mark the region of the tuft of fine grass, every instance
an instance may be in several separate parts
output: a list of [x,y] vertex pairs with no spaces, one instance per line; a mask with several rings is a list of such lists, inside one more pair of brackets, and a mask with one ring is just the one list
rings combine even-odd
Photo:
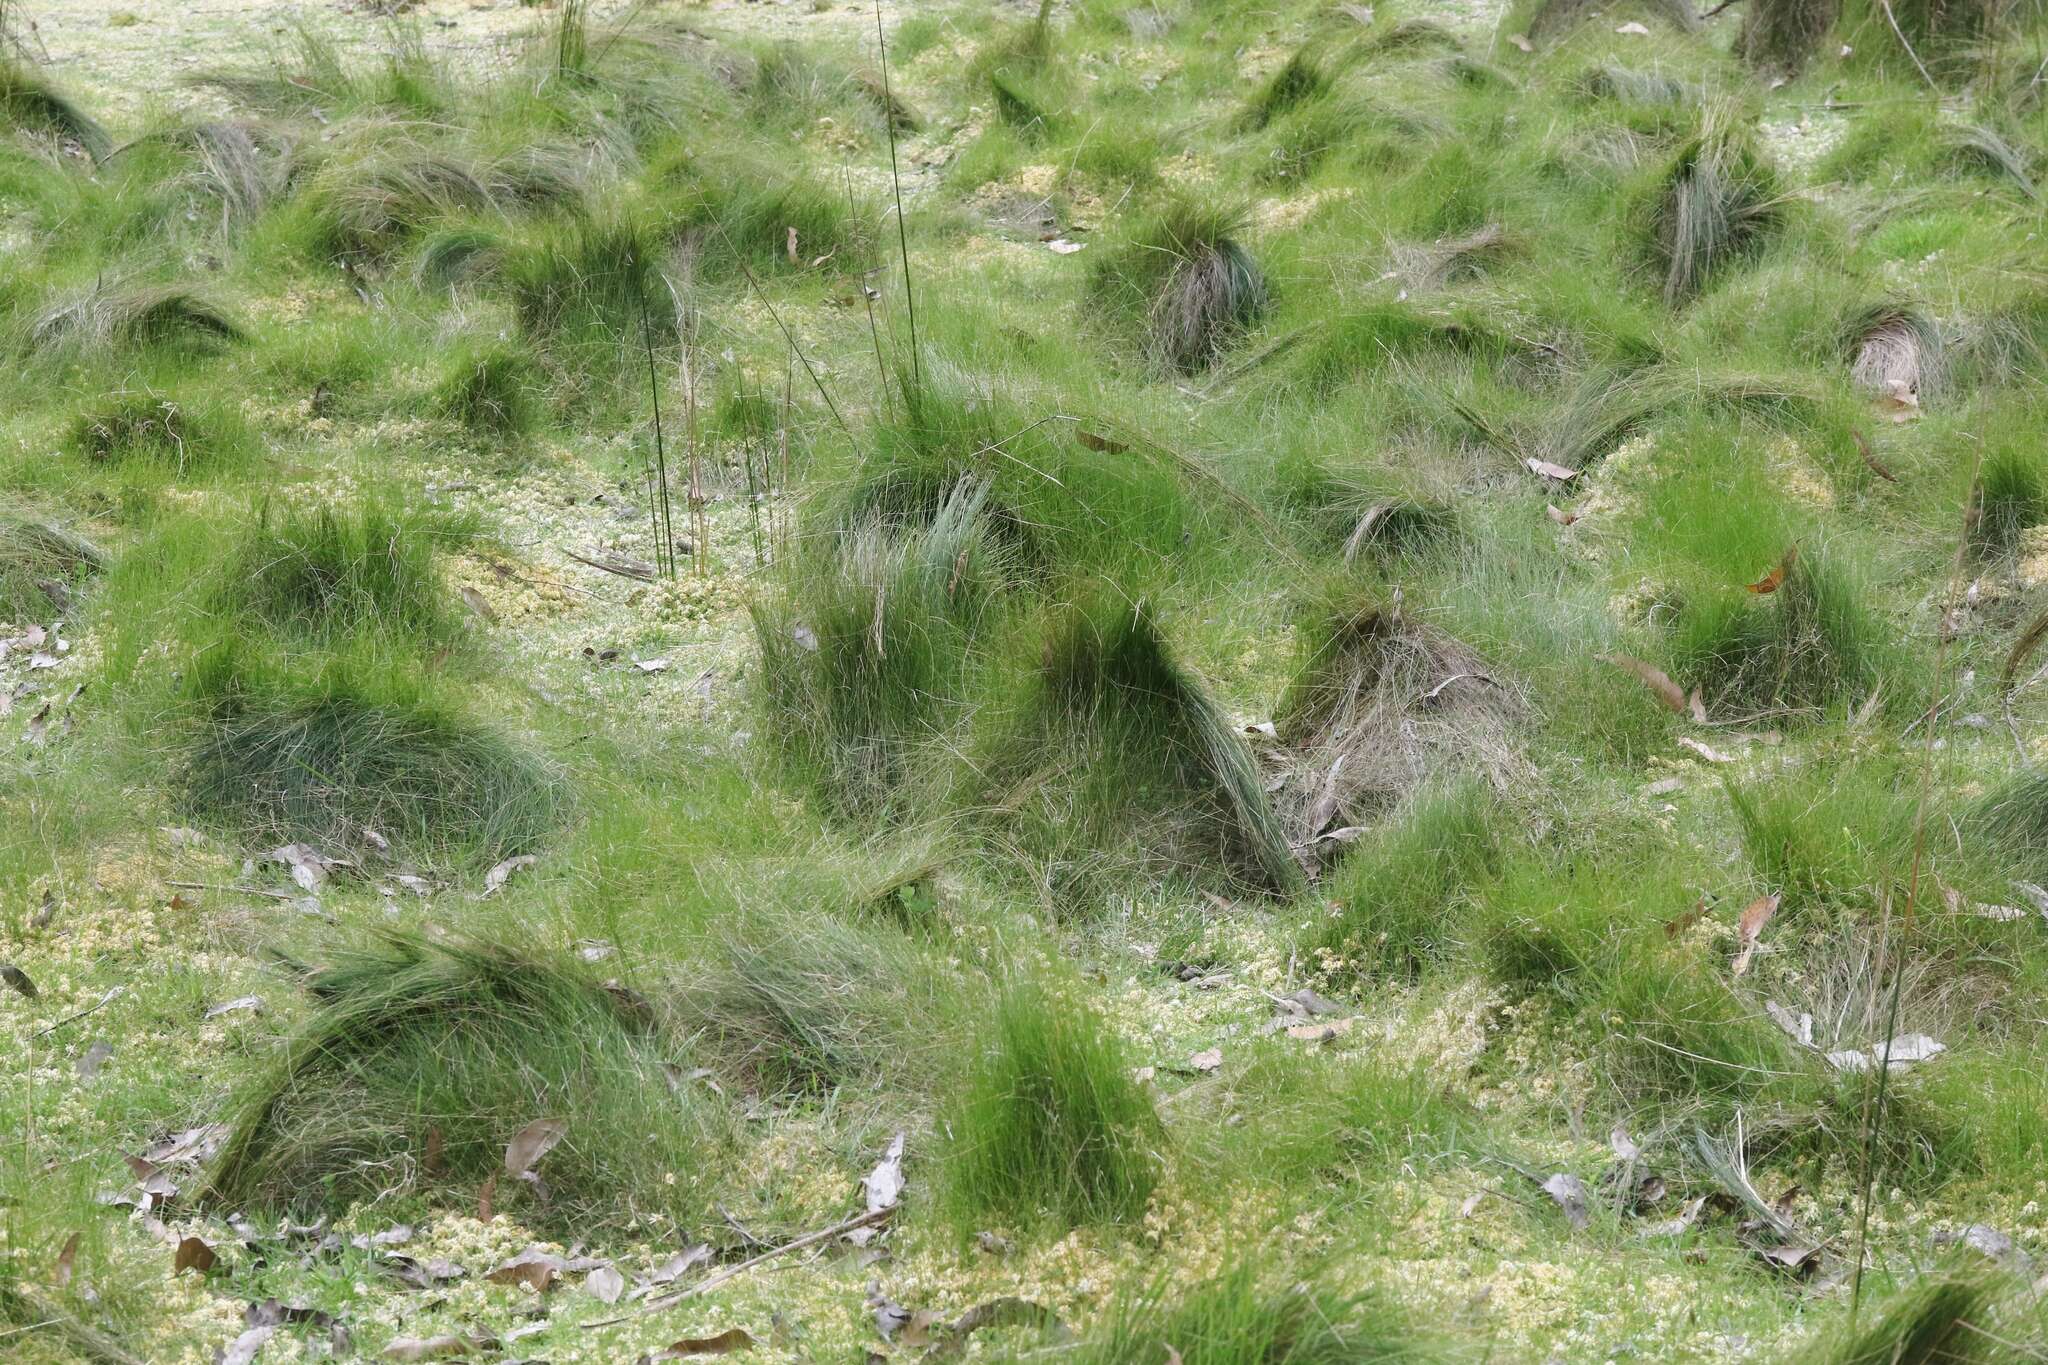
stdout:
[[[652,1212],[688,1228],[704,1226],[706,1191],[729,1138],[728,1121],[713,1093],[701,1087],[673,1090],[666,1080],[664,1040],[643,1005],[546,956],[479,941],[433,944],[394,935],[342,954],[306,981],[318,1004],[271,1069],[242,1091],[229,1141],[210,1172],[209,1195],[217,1202],[302,1217],[339,1215],[356,1201],[407,1189],[438,1205],[474,1210],[479,1186],[496,1176],[499,1204],[518,1203],[522,1221],[589,1234],[604,1227],[624,1231]],[[535,1168],[544,1188],[526,1186],[504,1174],[506,1145],[526,1126],[541,1118],[565,1121],[566,1134]]]
[[921,766],[930,766],[929,748],[960,722],[971,651],[1003,587],[1004,570],[983,518],[992,484],[971,474],[961,477],[926,526],[897,534],[875,519],[842,534],[819,561],[802,567],[781,602],[755,605],[752,617],[761,654],[760,695],[770,732],[792,763],[809,774],[830,803],[848,815],[928,800],[929,793],[906,790]]
[[657,336],[673,335],[676,311],[660,267],[654,235],[632,217],[620,216],[606,219],[581,217],[566,223],[546,225],[535,237],[508,250],[498,272],[521,329],[528,337],[563,348],[611,352],[640,340],[643,313]]
[[113,146],[105,128],[57,88],[16,61],[0,57],[0,120],[16,128],[53,135],[73,141],[95,162],[105,158]]
[[226,555],[217,582],[216,611],[244,615],[272,631],[301,633],[329,641],[363,633],[428,640],[449,638],[457,628],[434,562],[439,544],[459,544],[469,528],[373,505],[356,508],[286,506],[264,508]]
[[982,1052],[972,1060],[941,1128],[948,1136],[940,1158],[943,1203],[965,1232],[983,1230],[993,1218],[1014,1227],[1052,1222],[1069,1226],[1132,1222],[1142,1214],[1159,1177],[1164,1130],[1149,1098],[1133,1077],[1130,1055],[1089,1007],[1034,981],[1020,981],[1007,988],[981,1034]]
[[1945,340],[1939,322],[1922,309],[1907,304],[1887,303],[1869,307],[1852,320],[1848,329],[1852,381],[1882,396],[1925,403],[1939,395],[1946,382]]
[[1813,714],[1843,699],[1863,700],[1876,682],[1887,651],[1888,631],[1867,606],[1861,582],[1845,563],[1817,548],[1801,552],[1781,585],[1769,595],[1751,594],[1739,587],[1700,595],[1682,605],[1670,634],[1677,665],[1674,675],[1703,690],[1708,708],[1720,714]]
[[193,816],[227,827],[254,844],[302,842],[353,848],[373,829],[403,855],[425,865],[480,865],[532,850],[557,822],[566,802],[557,775],[541,760],[428,693],[409,667],[342,658],[322,665],[271,660],[230,639],[203,652],[188,671],[170,738],[174,791]]
[[0,622],[18,624],[37,621],[69,610],[79,585],[105,568],[106,556],[94,543],[55,522],[23,510],[0,505]]
[[1314,52],[1304,48],[1295,52],[1256,92],[1241,119],[1244,128],[1255,131],[1265,128],[1281,115],[1308,103],[1328,97],[1334,87],[1334,81]]
[[126,392],[113,395],[102,405],[76,415],[66,435],[66,447],[89,462],[131,473],[148,468],[181,477],[232,466],[247,458],[254,438],[238,412],[207,397],[193,404],[171,396],[147,392]]
[[1709,108],[1696,135],[1679,150],[1661,179],[1650,205],[1648,235],[1653,258],[1662,275],[1665,301],[1675,305],[1696,295],[1716,272],[1755,253],[1783,220],[1784,202],[1775,173],[1756,146],[1752,135],[1727,106]]
[[2023,444],[2002,444],[1987,454],[1980,465],[1968,533],[1971,549],[1985,556],[2008,556],[2018,548],[2025,530],[2048,520],[2048,474],[2035,450]]
[[1799,73],[1817,54],[1841,13],[1841,0],[1753,0],[1746,9],[1735,47],[1736,54],[1753,67],[1790,75]]
[[1243,1256],[1206,1281],[1178,1285],[1168,1276],[1117,1294],[1107,1323],[1070,1355],[1084,1365],[1268,1365],[1373,1365],[1435,1358],[1397,1307],[1374,1293],[1337,1288],[1328,1274],[1303,1277],[1279,1273],[1260,1260]]
[[1265,277],[1250,254],[1235,238],[1247,221],[1238,210],[1182,199],[1139,226],[1095,267],[1090,281],[1098,303],[1107,310],[1138,320],[1158,361],[1184,374],[1207,367],[1264,314],[1268,301]]
[[1285,893],[1299,886],[1302,874],[1246,745],[1201,682],[1178,662],[1150,610],[1113,592],[1095,591],[1062,608],[1046,640],[1038,671],[983,771],[989,785],[989,801],[1018,845],[1034,849],[1054,894],[1079,895],[1098,871],[1128,861],[1159,876],[1224,881],[1253,890]]
[[[1822,1345],[1818,1356],[1825,1365],[1991,1365],[1997,1361],[2024,1359],[2024,1355],[2009,1355],[2004,1334],[1990,1330],[2000,1283],[1994,1276],[1953,1267],[1925,1273],[1882,1305],[1879,1313],[1855,1331],[1842,1331]],[[1803,1359],[1813,1359],[1811,1352],[1801,1352]]]
[[474,346],[459,353],[450,361],[428,398],[434,414],[455,422],[476,435],[492,437],[517,437],[531,432],[540,422],[545,381],[538,366],[524,349],[501,343]]

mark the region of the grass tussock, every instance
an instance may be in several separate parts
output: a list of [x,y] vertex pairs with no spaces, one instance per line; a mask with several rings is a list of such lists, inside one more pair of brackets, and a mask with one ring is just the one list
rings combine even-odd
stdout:
[[815,781],[831,803],[848,814],[903,805],[919,772],[932,766],[931,747],[960,724],[973,647],[997,604],[1005,576],[1001,553],[988,534],[984,518],[991,483],[965,474],[944,498],[928,525],[894,533],[881,520],[871,520],[835,537],[830,549],[801,575],[782,602],[755,606],[753,620],[761,655],[760,694],[771,732],[788,758]]
[[1243,215],[1231,210],[1181,200],[1141,226],[1097,266],[1090,282],[1100,305],[1140,322],[1154,357],[1173,370],[1190,374],[1208,366],[1264,314],[1268,300],[1265,278],[1252,256],[1235,238],[1245,225]]
[[994,1009],[981,1036],[983,1051],[971,1065],[943,1125],[949,1139],[941,1154],[942,1199],[963,1230],[985,1230],[992,1220],[1013,1227],[1050,1222],[1069,1226],[1132,1222],[1142,1214],[1159,1177],[1165,1133],[1149,1097],[1134,1079],[1128,1053],[1089,1008],[1036,982],[1011,985]]
[[1283,893],[1297,887],[1302,875],[1246,745],[1199,680],[1178,663],[1150,610],[1106,591],[1063,608],[1046,641],[1038,675],[987,767],[990,805],[1010,839],[1035,850],[1050,888],[1075,893],[1106,867],[1128,862],[1156,876],[1230,882],[1252,889]]
[[430,411],[478,436],[490,438],[517,437],[531,433],[541,421],[546,392],[545,377],[529,353],[517,347],[501,343],[474,346],[460,352],[451,360],[429,396]]
[[[706,1224],[705,1194],[729,1135],[716,1097],[704,1087],[671,1089],[663,1069],[669,1053],[643,1006],[544,956],[486,943],[432,944],[394,936],[342,954],[306,980],[316,1008],[271,1069],[243,1092],[230,1140],[211,1171],[210,1194],[219,1203],[304,1217],[338,1215],[356,1201],[403,1188],[452,1207],[475,1209],[478,1187],[495,1176],[500,1207],[517,1202],[521,1218],[539,1226],[626,1229],[651,1213],[684,1230]],[[504,1173],[506,1146],[519,1131],[541,1118],[565,1121],[566,1133],[535,1167],[540,1184],[521,1183]]]
[[900,1093],[934,1094],[946,1072],[949,1031],[963,1027],[976,993],[932,962],[911,939],[891,925],[854,923],[809,908],[753,912],[720,928],[709,969],[691,975],[687,989],[677,992],[677,1022],[734,1083],[760,1095],[821,1097],[883,1084]]
[[33,320],[26,337],[32,350],[122,348],[157,345],[205,348],[248,340],[245,329],[199,292],[180,285],[124,286],[101,284],[52,305]]
[[129,472],[151,468],[181,478],[233,467],[247,459],[254,439],[238,413],[206,397],[193,404],[166,394],[131,392],[113,395],[105,405],[84,411],[73,418],[66,436],[67,448],[90,463]]
[[228,641],[206,651],[191,667],[180,693],[184,716],[174,738],[173,785],[182,805],[196,816],[231,829],[254,845],[302,841],[325,847],[355,847],[374,830],[408,859],[439,866],[483,864],[531,850],[557,823],[566,802],[557,776],[542,760],[427,693],[408,671],[394,665],[274,661]]
[[1264,129],[1280,116],[1305,104],[1326,98],[1333,91],[1335,83],[1316,53],[1305,48],[1295,52],[1258,90],[1242,117],[1242,126],[1253,131]]
[[1821,46],[1840,17],[1841,0],[1754,0],[1746,9],[1734,50],[1749,65],[1768,71],[1797,75],[1821,50]]
[[1708,111],[1697,134],[1681,148],[1664,173],[1650,203],[1648,237],[1654,260],[1662,276],[1665,301],[1674,305],[1694,297],[1718,271],[1755,253],[1784,220],[1785,204],[1776,175],[1756,146],[1752,135],[1731,110],[1717,106]]
[[1207,1280],[1184,1286],[1161,1280],[1120,1293],[1106,1325],[1072,1354],[1087,1365],[1166,1365],[1177,1360],[1190,1365],[1371,1365],[1433,1358],[1400,1310],[1372,1293],[1337,1289],[1326,1276],[1299,1277],[1280,1274],[1250,1258],[1237,1261]]
[[1883,304],[1869,309],[1851,321],[1849,336],[1852,381],[1881,396],[1924,403],[1938,396],[1946,381],[1946,349],[1940,324],[1923,310],[1907,305]]
[[50,83],[17,61],[0,56],[0,119],[17,129],[52,135],[73,142],[95,162],[106,157],[113,147],[105,128],[81,107]]
[[1887,631],[1868,606],[1862,585],[1847,564],[1817,548],[1800,552],[1782,584],[1769,595],[1752,594],[1739,587],[1720,592],[1704,592],[1681,607],[1670,633],[1678,677],[1701,689],[1711,713],[1811,715],[1838,701],[1863,701],[1877,681],[1887,654]]
[[435,564],[438,549],[467,540],[468,527],[373,505],[351,508],[267,506],[235,542],[220,571],[217,611],[242,616],[273,632],[303,634],[330,641],[361,634],[428,641],[450,639],[459,629]]
[[1858,1330],[1839,1332],[1819,1348],[1822,1365],[1992,1365],[1996,1362],[2024,1360],[2030,1351],[2007,1340],[1994,1326],[1993,1309],[2000,1285],[1994,1276],[1953,1268],[1932,1270],[1885,1302]]
[[0,504],[0,621],[19,625],[70,612],[80,585],[106,568],[106,555],[96,544],[55,521]]
[[581,218],[569,223],[553,224],[506,253],[498,274],[522,332],[538,342],[612,350],[641,342],[643,315],[656,337],[672,336],[676,325],[675,304],[660,266],[661,257],[653,234],[639,221],[624,216],[607,219]]
[[1274,713],[1275,730],[1294,771],[1280,798],[1283,820],[1297,844],[1308,844],[1329,828],[1371,824],[1427,781],[1461,772],[1477,773],[1503,783],[1515,765],[1509,733],[1523,709],[1519,696],[1476,651],[1385,599],[1376,589],[1351,581],[1332,584],[1311,603],[1299,632],[1303,659]]

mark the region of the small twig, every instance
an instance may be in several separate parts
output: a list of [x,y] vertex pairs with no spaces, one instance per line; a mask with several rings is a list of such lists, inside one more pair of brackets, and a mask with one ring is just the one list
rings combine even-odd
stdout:
[[1899,26],[1890,0],[1879,0],[1890,27],[1930,90],[1938,92],[1938,86]]
[[[849,1232],[885,1221],[894,1213],[894,1205],[867,1212],[828,1228],[811,1233],[757,1255],[741,1263],[714,1273],[692,1286],[646,1301],[639,1312],[643,1314],[664,1309],[687,1298],[705,1293],[768,1261],[825,1242]],[[630,1321],[634,1314],[581,1324],[587,1330]]]
[[94,1004],[56,1021],[31,1036],[32,1039],[40,1039],[71,1023],[90,1015],[106,1005],[123,993],[123,988],[115,987],[107,992]]
[[604,572],[640,581],[652,581],[656,576],[656,570],[635,562],[602,559],[590,556],[572,549],[565,548],[562,552],[565,556],[577,562]]
[[259,896],[289,902],[299,898],[295,893],[231,884],[218,884],[173,880],[163,883],[171,888],[221,892]]

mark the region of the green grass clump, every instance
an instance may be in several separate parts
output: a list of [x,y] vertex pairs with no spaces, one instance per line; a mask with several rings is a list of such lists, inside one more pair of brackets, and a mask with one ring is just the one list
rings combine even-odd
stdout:
[[1269,298],[1264,274],[1236,237],[1246,224],[1242,213],[1181,199],[1139,227],[1098,262],[1091,277],[1091,287],[1100,307],[1140,325],[1154,358],[1174,370],[1189,374],[1208,366],[1265,312]]
[[[675,152],[656,165],[654,206],[661,215],[665,233],[686,248],[703,275],[737,277],[742,266],[763,278],[810,270],[813,260],[834,274],[853,274],[869,266],[878,237],[875,212],[828,177],[794,176],[768,154]],[[791,256],[790,231],[795,230],[795,257]]]
[[191,402],[147,391],[112,394],[106,404],[75,416],[65,439],[69,449],[89,462],[128,470],[151,469],[182,477],[231,467],[247,460],[253,437],[236,411],[207,397]]
[[1042,650],[1040,666],[984,767],[990,805],[1006,838],[1033,851],[1048,886],[1061,898],[1081,895],[1100,872],[1134,866],[1159,877],[1225,881],[1254,890],[1286,893],[1299,885],[1302,876],[1246,745],[1199,680],[1177,662],[1151,611],[1112,592],[1097,591],[1061,608]]
[[1254,131],[1265,128],[1281,115],[1301,106],[1327,97],[1335,86],[1333,80],[1315,54],[1306,48],[1296,52],[1264,83],[1253,97],[1241,120],[1245,127]]
[[21,624],[68,612],[77,586],[105,568],[106,555],[91,541],[50,520],[0,504],[0,622]]
[[655,236],[640,222],[624,216],[606,219],[584,218],[544,225],[534,238],[507,250],[498,274],[522,332],[538,342],[615,354],[620,347],[641,344],[643,318],[656,339],[672,336],[676,327],[675,306],[661,271]]
[[972,1060],[943,1124],[948,1139],[941,1153],[942,1199],[962,1228],[982,1231],[993,1218],[1018,1227],[1049,1221],[1067,1226],[1132,1222],[1142,1214],[1159,1177],[1164,1131],[1150,1099],[1135,1080],[1128,1052],[1088,1007],[1033,981],[1012,984],[996,1006],[981,1039],[984,1051]]
[[190,669],[179,698],[184,715],[172,738],[173,785],[182,805],[197,817],[228,827],[252,843],[307,842],[352,847],[373,829],[409,858],[439,866],[487,863],[532,849],[556,824],[565,804],[558,777],[542,761],[428,693],[408,668],[398,665],[269,661],[230,640],[205,651]]
[[1299,948],[1334,978],[1349,981],[1389,978],[1405,981],[1462,949],[1464,909],[1476,891],[1497,874],[1506,856],[1495,801],[1482,784],[1468,783],[1416,795],[1396,816],[1360,840],[1320,889],[1328,908],[1314,916],[1299,942]]
[[515,437],[528,434],[541,422],[546,379],[529,354],[516,347],[500,343],[472,347],[455,355],[429,396],[430,409],[437,415],[457,423],[476,435],[490,437]]
[[104,127],[64,94],[15,60],[0,58],[0,118],[15,128],[51,134],[77,142],[95,162],[106,157],[113,145]]
[[991,485],[968,474],[947,495],[929,525],[897,535],[875,521],[835,537],[831,549],[803,571],[782,601],[754,607],[753,620],[761,654],[760,695],[771,733],[788,757],[817,783],[829,801],[847,814],[899,805],[908,797],[927,802],[930,792],[904,790],[922,766],[930,767],[928,748],[960,723],[972,650],[1002,587],[1003,570],[982,520]]
[[678,1028],[701,1040],[705,1052],[735,1084],[761,1095],[821,1097],[885,1084],[897,1093],[930,1094],[939,1090],[953,1031],[965,1026],[979,995],[936,964],[904,932],[889,924],[855,924],[809,906],[748,913],[720,927],[709,969],[692,974],[676,1005]]
[[1376,1294],[1335,1288],[1328,1275],[1308,1278],[1278,1274],[1258,1260],[1246,1256],[1199,1284],[1177,1285],[1167,1278],[1118,1294],[1107,1324],[1071,1355],[1087,1365],[1259,1365],[1366,1365],[1434,1359],[1402,1312]]
[[1676,305],[1695,296],[1718,271],[1755,253],[1784,220],[1785,204],[1775,173],[1755,145],[1753,136],[1729,109],[1718,107],[1708,110],[1697,133],[1672,159],[1652,197],[1648,233],[1653,259],[1663,279],[1665,302]]
[[[1855,1331],[1842,1330],[1821,1345],[1818,1358],[1826,1365],[1992,1365],[1996,1362],[2023,1360],[2027,1352],[1993,1328],[1993,1311],[2001,1287],[1995,1275],[1954,1267],[1927,1272],[1880,1306],[1880,1311]],[[1801,1359],[1814,1359],[1811,1350],[1801,1352]]]
[[1994,556],[2010,555],[2018,546],[2025,530],[2048,520],[2048,474],[2034,449],[2021,443],[2003,444],[1987,454],[1979,468],[1975,507],[1969,521],[1969,541],[1977,553]]
[[[209,1194],[215,1202],[301,1217],[339,1215],[356,1202],[404,1188],[433,1204],[474,1211],[479,1185],[496,1176],[497,1201],[539,1227],[625,1231],[653,1212],[686,1229],[707,1225],[706,1197],[730,1134],[719,1100],[703,1087],[672,1090],[663,1072],[668,1049],[644,1006],[547,957],[487,943],[434,944],[394,936],[340,955],[306,981],[318,1003],[272,1068],[243,1090],[230,1138],[210,1173]],[[526,1187],[504,1171],[508,1141],[541,1118],[566,1121],[566,1134],[535,1168],[546,1191]]]
[[1817,548],[1801,551],[1782,584],[1772,594],[1751,594],[1738,584],[1700,594],[1681,605],[1669,637],[1676,665],[1672,675],[1701,690],[1711,711],[1726,714],[1777,713],[1809,716],[1840,700],[1862,701],[1874,686],[1889,655],[1887,630],[1866,605],[1862,584],[1845,563]]
[[435,566],[437,548],[463,543],[470,528],[374,505],[349,508],[264,507],[254,524],[240,535],[224,561],[218,580],[217,611],[242,615],[272,631],[301,633],[329,641],[360,634],[438,641],[455,635],[457,624]]

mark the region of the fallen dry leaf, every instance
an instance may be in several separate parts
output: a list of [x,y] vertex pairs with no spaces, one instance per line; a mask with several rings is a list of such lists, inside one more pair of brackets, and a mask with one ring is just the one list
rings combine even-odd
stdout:
[[215,1365],[250,1365],[277,1330],[276,1325],[262,1325],[247,1328],[220,1351],[215,1360]]
[[1665,707],[1675,713],[1684,714],[1688,708],[1686,694],[1666,673],[1645,661],[1626,654],[1609,653],[1596,656],[1602,661],[1624,670],[1641,680]]
[[624,1276],[614,1267],[608,1265],[592,1270],[583,1283],[584,1290],[607,1305],[615,1304],[625,1289]]
[[1778,563],[1761,578],[1747,585],[1747,591],[1752,594],[1763,595],[1773,594],[1783,585],[1796,562],[1798,550],[1796,543],[1787,547]]
[[642,1357],[642,1361],[657,1361],[697,1356],[722,1355],[750,1349],[756,1344],[751,1335],[743,1329],[733,1328],[713,1336],[679,1340],[657,1352]]
[[1550,520],[1561,526],[1571,526],[1580,518],[1578,513],[1565,511],[1552,504],[1546,504],[1546,514]]
[[1733,964],[1733,975],[1740,976],[1745,974],[1761,933],[1778,909],[1782,898],[1779,893],[1768,893],[1757,898],[1744,909],[1738,920],[1738,938],[1740,950]]
[[390,1342],[382,1353],[384,1358],[401,1361],[420,1361],[468,1355],[472,1344],[464,1337],[448,1334],[429,1338],[397,1338]]
[[1197,1073],[1208,1074],[1216,1072],[1222,1064],[1222,1053],[1220,1048],[1212,1048],[1193,1053],[1188,1060],[1188,1066]]
[[25,972],[12,964],[0,963],[0,980],[24,997],[32,999],[38,998],[39,990]]
[[227,1014],[241,1012],[259,1012],[263,1003],[262,996],[248,995],[211,1006],[204,1012],[204,1018],[210,1020]]
[[1864,464],[1878,477],[1888,482],[1898,483],[1896,475],[1876,459],[1869,443],[1861,431],[1852,431],[1852,435]]
[[459,587],[460,596],[466,607],[477,617],[487,623],[496,623],[498,616],[485,597],[475,588],[466,584]]
[[1083,427],[1076,427],[1076,438],[1085,448],[1112,455],[1125,453],[1128,447],[1125,443],[1100,435]]
[[1689,910],[1667,922],[1664,927],[1667,938],[1675,939],[1705,917],[1709,908],[1708,898],[1703,894]]
[[562,1272],[563,1264],[560,1258],[530,1247],[518,1256],[492,1269],[484,1276],[491,1284],[522,1285],[536,1293],[543,1293],[551,1288]]
[[536,855],[527,854],[509,858],[492,867],[486,874],[484,896],[489,896],[501,891],[512,875],[537,863]]
[[1688,737],[1681,737],[1676,741],[1678,745],[1689,750],[1707,762],[1721,764],[1737,762],[1735,757],[1721,752],[1702,742]]
[[495,1215],[495,1194],[498,1175],[494,1171],[485,1180],[479,1190],[477,1218],[480,1223],[491,1223]]
[[90,1080],[94,1078],[107,1060],[113,1055],[113,1049],[111,1045],[103,1040],[94,1042],[75,1064],[75,1072],[80,1080]]
[[74,1230],[66,1240],[52,1268],[51,1281],[55,1287],[60,1289],[68,1287],[72,1280],[75,1270],[75,1262],[82,1235]]
[[564,1119],[541,1119],[528,1124],[507,1144],[504,1161],[505,1173],[516,1178],[524,1177],[538,1162],[565,1137],[568,1125]]
[[1580,1177],[1567,1172],[1560,1172],[1551,1176],[1542,1183],[1541,1187],[1558,1205],[1574,1229],[1583,1229],[1589,1224],[1588,1193]]
[[212,1269],[218,1259],[215,1250],[199,1237],[187,1236],[178,1241],[173,1260],[173,1276],[181,1275],[189,1268],[204,1274]]
[[1056,237],[1046,242],[1047,248],[1055,253],[1064,255],[1076,253],[1084,249],[1086,244],[1074,242],[1063,237]]
[[1530,39],[1524,35],[1518,34],[1512,34],[1507,36],[1507,41],[1519,50],[1525,53],[1532,53],[1536,50]]
[[1543,478],[1558,482],[1565,482],[1577,477],[1580,472],[1539,458],[1531,457],[1524,460],[1525,467]]

